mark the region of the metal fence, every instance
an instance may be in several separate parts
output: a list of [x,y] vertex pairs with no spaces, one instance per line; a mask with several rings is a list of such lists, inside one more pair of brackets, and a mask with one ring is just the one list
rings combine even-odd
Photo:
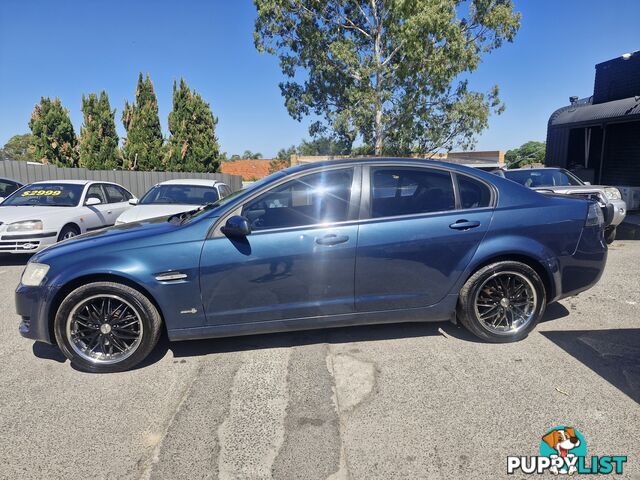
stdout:
[[12,179],[26,184],[38,181],[72,179],[113,182],[121,185],[138,197],[142,196],[147,190],[157,183],[173,179],[213,179],[221,181],[230,186],[233,192],[242,188],[242,176],[217,173],[162,172],[156,172],[93,170],[82,168],[61,168],[50,165],[41,165],[23,161],[5,160],[0,162],[0,177]]

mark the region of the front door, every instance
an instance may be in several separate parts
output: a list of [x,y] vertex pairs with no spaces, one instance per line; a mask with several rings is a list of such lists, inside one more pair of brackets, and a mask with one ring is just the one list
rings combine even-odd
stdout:
[[359,229],[355,289],[356,311],[361,312],[423,307],[435,304],[445,297],[468,264],[485,234],[492,216],[491,202],[493,197],[488,186],[470,177],[458,175],[459,194],[457,199],[454,192],[452,175],[446,170],[417,167],[370,167],[370,197],[369,220],[362,222]]
[[359,190],[359,180],[353,168],[340,168],[305,175],[278,185],[248,201],[233,213],[240,213],[248,219],[253,233],[243,238],[229,238],[220,234],[206,241],[201,258],[201,289],[208,323],[212,325],[267,321],[349,313],[354,312],[354,275],[358,226],[354,220],[357,214],[357,200],[355,192]]

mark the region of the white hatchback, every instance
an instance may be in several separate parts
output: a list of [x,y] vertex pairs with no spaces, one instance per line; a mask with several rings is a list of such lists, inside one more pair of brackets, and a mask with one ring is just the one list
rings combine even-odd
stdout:
[[0,253],[33,253],[61,240],[71,238],[80,234],[114,225],[117,218],[126,210],[130,208],[130,202],[136,198],[121,186],[113,183],[79,180],[58,180],[32,183],[16,191],[0,205]]
[[198,179],[181,179],[167,181],[157,184],[144,194],[139,202],[134,200],[135,207],[122,214],[117,220],[116,224],[130,223],[157,217],[172,215],[196,209],[207,204],[213,203],[231,193],[229,186],[216,180]]

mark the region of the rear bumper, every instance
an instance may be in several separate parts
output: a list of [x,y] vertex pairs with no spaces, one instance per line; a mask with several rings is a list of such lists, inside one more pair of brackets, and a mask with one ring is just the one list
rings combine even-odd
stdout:
[[600,280],[605,268],[608,252],[602,229],[595,227],[588,227],[583,230],[577,249],[572,255],[559,257],[551,262],[551,268],[556,286],[555,297],[550,301],[556,301],[566,297],[575,295],[592,287]]
[[0,236],[0,253],[34,253],[56,243],[58,234],[57,232],[53,232],[10,234],[3,232]]
[[622,223],[626,216],[626,210],[627,212],[626,203],[624,200],[612,200],[608,203],[613,206],[613,217],[610,223],[610,225],[614,227]]

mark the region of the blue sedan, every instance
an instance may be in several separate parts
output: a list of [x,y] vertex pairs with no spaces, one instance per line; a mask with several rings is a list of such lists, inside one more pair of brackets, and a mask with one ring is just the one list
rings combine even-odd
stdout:
[[588,289],[600,279],[607,259],[602,213],[597,204],[587,200],[544,195],[490,173],[451,164],[419,160],[379,158],[328,162],[295,167],[276,173],[245,190],[195,211],[90,233],[51,247],[35,255],[26,267],[16,293],[17,312],[22,318],[19,333],[28,338],[56,344],[77,368],[93,372],[111,372],[129,369],[149,355],[164,329],[172,341],[270,332],[404,321],[458,321],[484,341],[509,342],[522,339],[538,324],[547,304]]

